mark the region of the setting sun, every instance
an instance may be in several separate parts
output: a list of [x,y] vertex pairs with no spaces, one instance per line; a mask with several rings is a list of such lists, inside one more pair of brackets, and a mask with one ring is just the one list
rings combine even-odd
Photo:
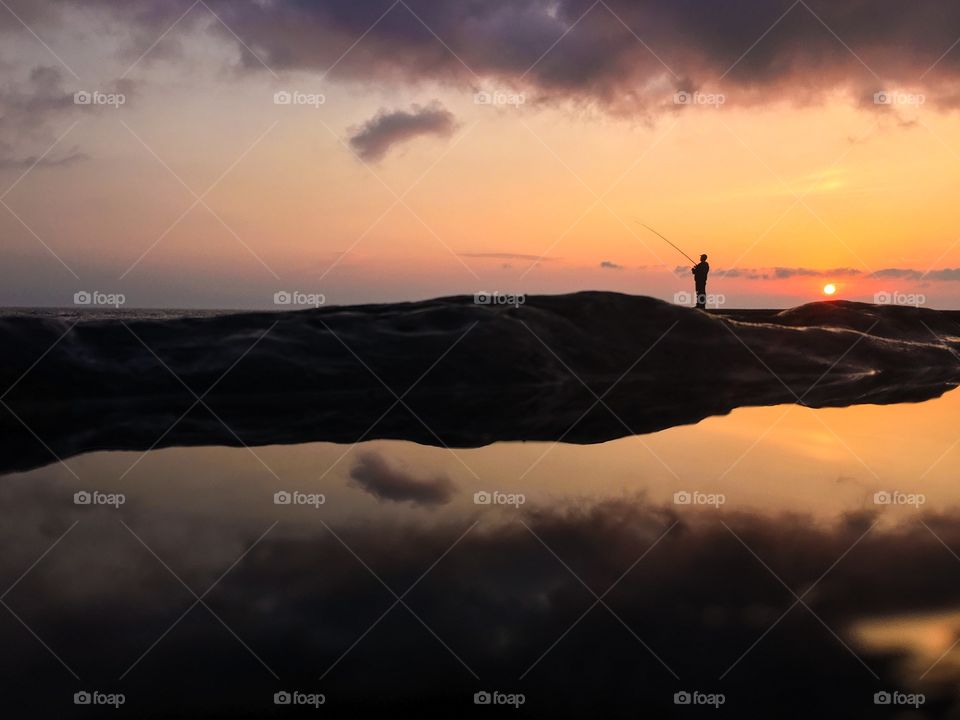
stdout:
[[823,290],[824,294],[829,296],[835,294],[837,290],[836,286],[831,283],[824,285]]

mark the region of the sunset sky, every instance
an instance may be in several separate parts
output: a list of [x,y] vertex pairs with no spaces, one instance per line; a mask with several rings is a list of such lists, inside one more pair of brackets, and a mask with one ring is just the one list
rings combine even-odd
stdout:
[[405,300],[488,291],[555,293],[598,288],[671,299],[692,287],[686,260],[636,221],[651,225],[693,255],[710,254],[711,288],[732,307],[784,307],[822,298],[824,284],[835,283],[840,298],[873,302],[877,293],[909,295],[935,308],[960,305],[960,231],[956,219],[960,166],[960,5],[940,1],[696,0],[230,0],[3,0],[0,4],[0,238],[0,306],[67,306],[79,290],[123,293],[131,307],[270,308],[278,290],[322,293],[330,304]]

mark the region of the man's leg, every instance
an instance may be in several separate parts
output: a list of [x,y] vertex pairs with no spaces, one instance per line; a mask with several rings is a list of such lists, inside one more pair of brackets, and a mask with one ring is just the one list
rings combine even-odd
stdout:
[[706,293],[705,286],[701,287],[699,285],[696,289],[696,308],[701,309],[706,309]]

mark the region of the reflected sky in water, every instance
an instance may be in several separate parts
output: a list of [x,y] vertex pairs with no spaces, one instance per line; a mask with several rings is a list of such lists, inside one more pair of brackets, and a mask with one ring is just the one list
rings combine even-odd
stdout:
[[[770,717],[899,716],[904,707],[874,705],[874,692],[925,693],[920,717],[955,717],[960,664],[960,491],[957,480],[960,392],[921,404],[816,410],[795,406],[742,409],[689,426],[593,446],[513,442],[457,452],[385,440],[352,447],[322,443],[257,449],[201,448],[89,454],[61,464],[1,478],[3,583],[2,672],[13,707],[73,715],[72,693],[86,688],[126,693],[123,715],[168,717],[177,712],[210,717],[274,712],[274,691],[324,692],[328,705],[374,716],[398,707],[470,715],[475,691],[524,692],[520,714],[560,715],[602,710],[611,717],[670,716],[699,711],[744,718],[745,707]],[[721,709],[675,706],[674,692],[724,693]],[[75,505],[75,492],[123,493],[121,507]],[[323,496],[322,505],[275,504],[277,492]]]

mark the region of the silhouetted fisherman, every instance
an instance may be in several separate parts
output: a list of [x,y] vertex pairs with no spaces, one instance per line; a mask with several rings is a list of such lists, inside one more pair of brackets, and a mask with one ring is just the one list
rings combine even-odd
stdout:
[[700,262],[691,269],[695,280],[696,296],[696,308],[701,309],[706,309],[706,285],[709,272],[709,266],[706,253],[700,256]]

